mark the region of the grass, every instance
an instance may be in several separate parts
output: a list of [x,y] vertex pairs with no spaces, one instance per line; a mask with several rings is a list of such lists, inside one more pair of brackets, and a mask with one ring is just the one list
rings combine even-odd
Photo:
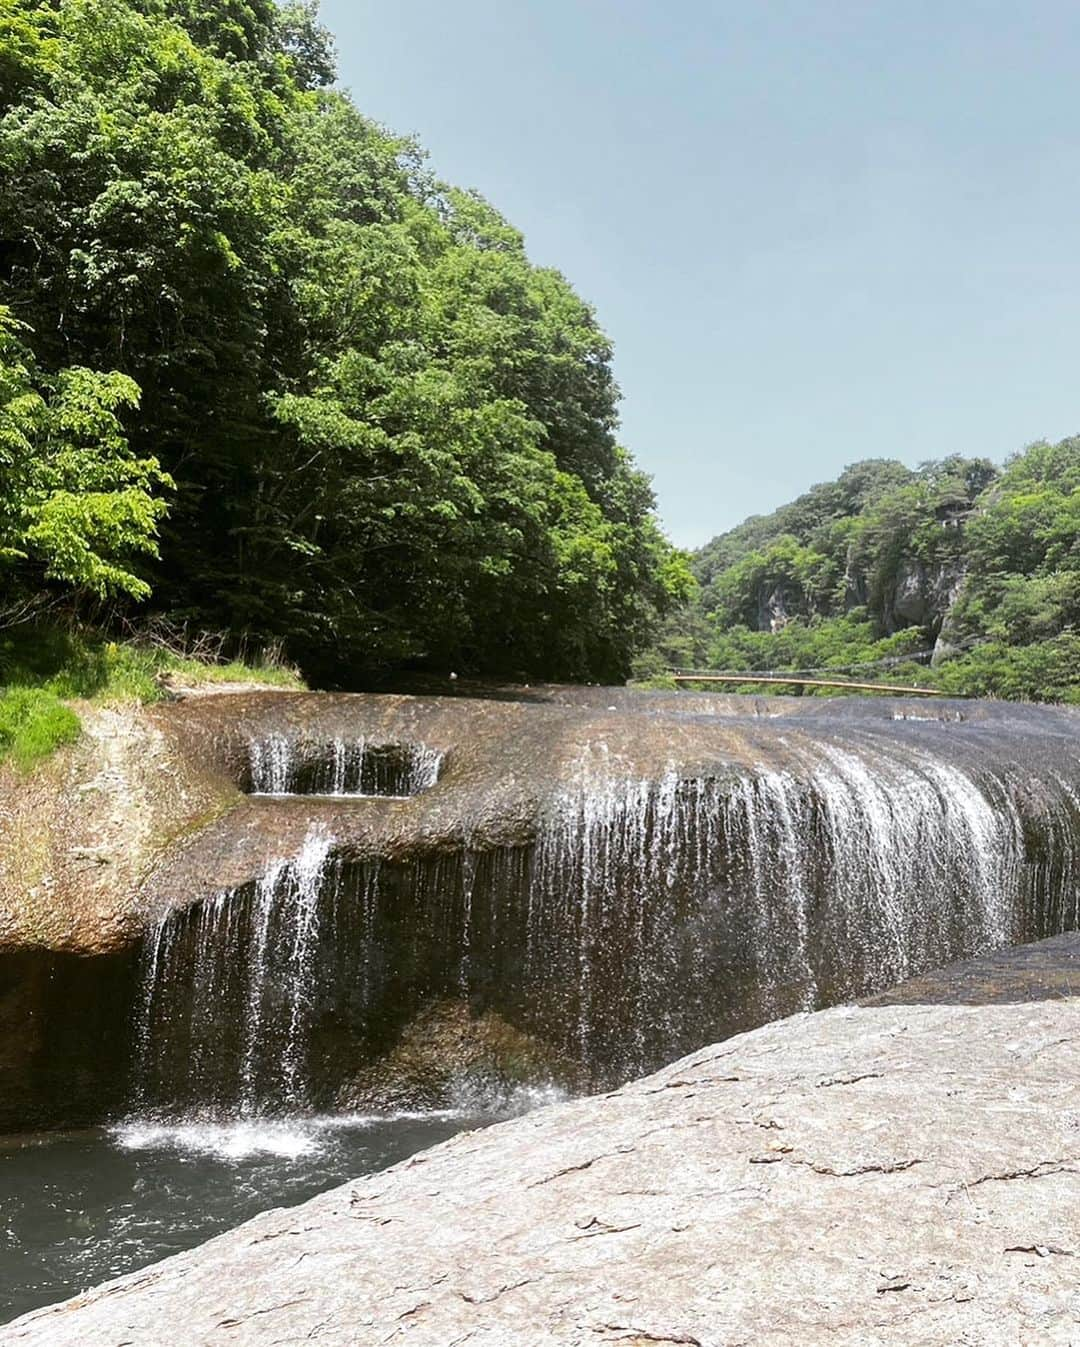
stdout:
[[86,701],[105,706],[145,705],[168,696],[167,678],[186,684],[239,682],[257,682],[283,688],[304,688],[300,674],[276,660],[263,658],[247,661],[196,657],[144,639],[113,641],[92,630],[37,625],[14,629],[0,639],[0,762],[7,760],[23,773],[64,745],[76,741],[82,729],[77,712],[69,702]]
[[52,754],[58,747],[76,741],[82,731],[78,715],[53,692],[43,688],[16,687],[8,690],[0,697],[0,759],[7,758],[22,772],[28,772],[37,762]]
[[237,660],[226,663],[209,663],[195,659],[174,657],[162,666],[160,672],[171,674],[179,681],[210,684],[255,682],[285,689],[300,690],[306,686],[296,670],[278,663],[266,662],[249,663]]

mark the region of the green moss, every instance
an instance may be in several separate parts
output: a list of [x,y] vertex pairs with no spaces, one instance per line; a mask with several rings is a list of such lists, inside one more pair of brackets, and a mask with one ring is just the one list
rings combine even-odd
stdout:
[[16,687],[0,696],[0,758],[9,758],[20,771],[27,771],[62,745],[74,742],[82,732],[78,715],[48,688]]

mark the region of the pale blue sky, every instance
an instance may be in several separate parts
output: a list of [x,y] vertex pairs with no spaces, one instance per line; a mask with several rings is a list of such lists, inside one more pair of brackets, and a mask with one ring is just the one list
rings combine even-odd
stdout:
[[340,76],[366,114],[422,141],[439,176],[484,193],[524,234],[533,260],[559,267],[595,308],[616,346],[616,373],[624,393],[622,438],[654,480],[663,521],[678,544],[696,545],[750,513],[767,511],[861,456],[895,456],[911,464],[954,451],[1001,458],[1032,440],[1080,431],[1080,8],[1073,0],[885,0],[875,4],[754,0],[323,0],[322,17],[338,37]]

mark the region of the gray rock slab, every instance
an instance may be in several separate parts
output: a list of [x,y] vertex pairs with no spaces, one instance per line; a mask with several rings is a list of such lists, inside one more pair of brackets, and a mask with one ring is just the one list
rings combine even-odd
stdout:
[[864,1000],[867,1005],[925,1003],[982,1005],[1001,1002],[1026,1001],[1080,996],[1080,932],[1071,931],[1038,942],[999,950],[922,974]]
[[448,1142],[378,1175],[352,1182],[294,1209],[274,1211],[185,1254],[25,1317],[0,1331],[4,1347],[366,1347],[367,1343],[421,1347],[512,1347],[689,1344],[706,1347],[1076,1347],[1080,1342],[1080,999],[1055,999],[1026,1004],[845,1007],[783,1021],[701,1051],[613,1094],[569,1102]]

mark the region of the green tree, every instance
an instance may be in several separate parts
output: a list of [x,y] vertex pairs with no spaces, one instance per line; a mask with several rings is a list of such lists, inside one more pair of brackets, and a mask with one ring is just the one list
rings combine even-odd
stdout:
[[608,343],[591,310],[556,271],[531,266],[520,234],[480,197],[443,185],[429,173],[420,148],[367,121],[344,95],[330,90],[334,50],[312,3],[192,0],[0,0],[7,45],[0,73],[0,276],[13,311],[32,326],[35,360],[51,377],[75,366],[124,374],[142,390],[129,430],[135,461],[156,459],[177,484],[152,579],[155,601],[175,616],[234,631],[237,642],[281,637],[325,681],[357,680],[404,663],[565,677],[620,677],[665,611],[685,592],[689,575],[656,526],[651,490],[616,440],[618,396]]
[[121,593],[144,599],[150,592],[147,582],[133,567],[138,558],[157,555],[157,528],[167,506],[159,492],[172,485],[155,460],[135,457],[124,433],[120,415],[138,406],[138,387],[125,375],[70,367],[53,376],[40,375],[8,310],[0,308],[0,562],[8,573],[10,592],[14,574],[25,588],[29,570],[47,581],[59,581],[102,598]]

